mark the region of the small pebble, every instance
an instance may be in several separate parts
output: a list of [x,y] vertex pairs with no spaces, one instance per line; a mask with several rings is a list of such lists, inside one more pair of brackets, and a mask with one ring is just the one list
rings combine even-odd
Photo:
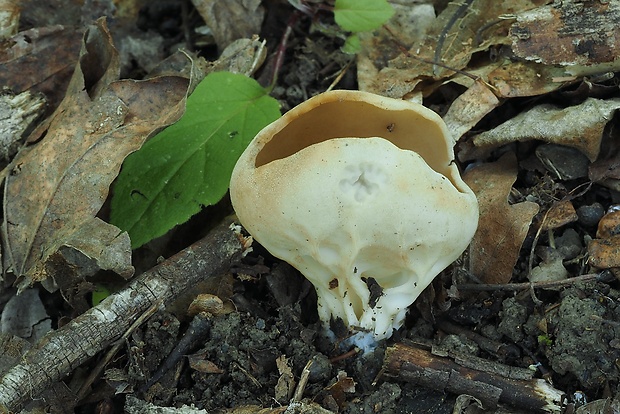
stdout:
[[577,149],[559,145],[551,144],[539,146],[536,150],[536,155],[548,171],[561,180],[571,180],[588,176],[588,171],[589,161],[587,157]]
[[586,205],[579,207],[576,211],[578,218],[579,223],[585,226],[591,227],[596,226],[602,217],[605,213],[604,207],[600,203],[596,202],[590,205]]
[[571,260],[575,258],[580,254],[583,247],[581,242],[581,238],[577,232],[573,229],[569,228],[560,236],[555,238],[556,248],[558,252],[562,255],[564,260]]
[[316,354],[312,359],[312,363],[310,367],[309,382],[313,383],[323,381],[329,379],[331,375],[332,364],[326,356],[322,354]]

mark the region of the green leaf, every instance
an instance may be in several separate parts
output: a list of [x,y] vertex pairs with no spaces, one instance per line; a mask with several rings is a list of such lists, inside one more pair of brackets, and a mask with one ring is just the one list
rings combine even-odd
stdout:
[[370,31],[379,27],[393,15],[394,11],[391,5],[385,0],[336,0],[334,8],[334,14],[336,22],[339,26],[348,31],[355,32]]
[[361,50],[361,45],[359,37],[356,33],[352,35],[348,36],[344,44],[341,48],[342,52],[344,53],[353,55],[359,53]]
[[111,292],[109,289],[101,285],[97,285],[95,289],[92,293],[92,297],[91,302],[92,300],[92,306],[96,306],[102,301],[109,296],[110,296]]
[[225,72],[216,72],[208,75],[197,87],[192,95],[188,97],[186,111],[181,119],[145,143],[141,149],[127,157],[117,181],[111,203],[111,222],[129,233],[133,249],[161,235],[175,226],[185,222],[204,206],[217,203],[227,191],[233,167],[241,154],[253,137],[265,126],[280,117],[279,104],[254,80],[242,75]]

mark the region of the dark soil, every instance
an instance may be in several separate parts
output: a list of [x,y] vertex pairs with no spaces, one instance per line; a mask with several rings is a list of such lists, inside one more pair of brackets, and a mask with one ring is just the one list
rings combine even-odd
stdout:
[[[307,363],[313,361],[304,395],[334,412],[353,413],[376,413],[451,412],[451,398],[444,393],[419,388],[407,383],[398,384],[381,379],[380,372],[383,362],[384,346],[380,346],[373,352],[356,355],[334,362],[329,359],[336,358],[346,352],[324,337],[315,312],[308,310],[316,301],[308,283],[288,265],[280,263],[276,270],[262,276],[259,281],[243,284],[244,298],[237,297],[237,311],[210,319],[211,328],[208,339],[193,350],[193,354],[214,364],[221,372],[215,373],[189,369],[183,360],[178,365],[179,371],[173,369],[166,373],[158,385],[153,386],[145,395],[148,401],[161,406],[193,405],[209,410],[247,406],[275,407],[286,405],[286,401],[278,401],[274,394],[280,375],[276,366],[276,359],[282,356],[286,357],[297,379]],[[135,349],[142,357],[132,359],[143,363],[141,368],[130,366],[128,370],[155,371],[174,343],[179,323],[172,314],[163,313],[152,319],[136,336]],[[351,377],[355,383],[355,392],[343,398],[331,389],[341,376]],[[283,288],[288,298],[303,297],[291,304],[281,305],[273,297],[283,297]],[[285,276],[286,284],[273,280]],[[291,284],[298,288],[293,290],[287,289]],[[315,314],[308,320],[307,313]]]

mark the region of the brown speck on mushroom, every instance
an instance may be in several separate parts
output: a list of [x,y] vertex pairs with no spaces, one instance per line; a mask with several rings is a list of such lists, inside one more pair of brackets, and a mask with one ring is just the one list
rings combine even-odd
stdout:
[[334,289],[338,287],[338,280],[339,279],[335,278],[331,280],[330,279],[329,285],[329,289]]

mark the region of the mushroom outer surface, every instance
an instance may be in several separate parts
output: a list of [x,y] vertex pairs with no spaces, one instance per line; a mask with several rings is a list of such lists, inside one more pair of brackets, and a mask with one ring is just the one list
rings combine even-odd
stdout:
[[403,322],[407,309],[438,273],[457,258],[468,245],[477,227],[478,211],[475,195],[461,179],[452,159],[450,140],[442,120],[430,110],[419,105],[356,91],[333,91],[310,99],[265,128],[254,139],[239,160],[233,172],[230,189],[232,202],[240,221],[253,237],[274,255],[292,264],[314,284],[318,295],[319,315],[324,322],[339,317],[348,325],[370,331],[376,339],[388,338]]

